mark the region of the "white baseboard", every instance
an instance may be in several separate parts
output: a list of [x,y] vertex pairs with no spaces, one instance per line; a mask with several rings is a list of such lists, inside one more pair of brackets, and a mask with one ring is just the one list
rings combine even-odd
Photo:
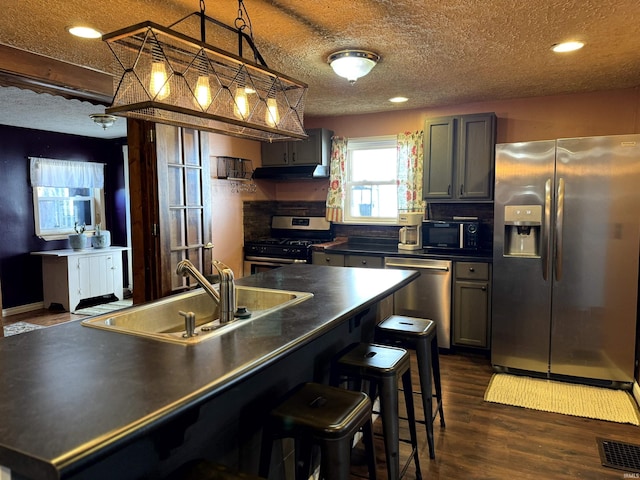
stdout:
[[640,387],[637,381],[634,381],[632,389],[632,395],[638,405],[640,405]]
[[30,312],[33,311],[40,310],[44,308],[44,302],[35,302],[37,303],[28,304],[15,307],[11,307],[6,309],[2,309],[2,318],[7,317],[13,315]]

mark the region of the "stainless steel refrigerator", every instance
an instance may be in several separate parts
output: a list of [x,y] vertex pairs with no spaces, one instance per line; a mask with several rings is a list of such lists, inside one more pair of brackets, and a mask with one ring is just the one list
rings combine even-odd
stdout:
[[640,135],[562,139],[497,145],[494,220],[492,318],[492,363],[496,370],[534,372],[547,377],[626,387],[634,380],[640,241]]

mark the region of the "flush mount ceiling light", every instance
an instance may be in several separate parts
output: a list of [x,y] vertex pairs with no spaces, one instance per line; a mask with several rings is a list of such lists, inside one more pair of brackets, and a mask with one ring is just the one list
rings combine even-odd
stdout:
[[584,45],[584,43],[579,41],[570,41],[567,42],[556,44],[552,46],[552,50],[557,53],[561,53],[575,51],[581,49]]
[[116,119],[115,115],[103,114],[90,114],[89,116],[95,123],[99,125],[105,130],[110,127],[115,123]]
[[[115,93],[113,103],[106,113],[201,130],[266,141],[307,137],[303,124],[303,111],[307,85],[290,77],[269,69],[255,46],[248,16],[242,0],[238,0],[238,14],[233,27],[205,15],[204,0],[200,0],[200,11],[190,14],[167,27],[147,21],[102,36],[115,57]],[[233,54],[207,44],[205,27],[208,22],[233,32],[238,39],[238,55]],[[176,25],[192,17],[199,17],[200,41],[171,29]],[[242,47],[245,42],[253,53],[254,61],[242,58]]]
[[357,79],[367,75],[377,63],[380,59],[379,55],[373,52],[362,50],[342,50],[331,54],[328,58],[328,62],[331,66],[336,74],[347,79],[353,85]]

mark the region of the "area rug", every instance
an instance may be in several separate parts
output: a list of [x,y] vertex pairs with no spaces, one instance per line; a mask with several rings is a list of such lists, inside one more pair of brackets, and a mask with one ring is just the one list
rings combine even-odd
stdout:
[[132,299],[126,299],[98,305],[93,306],[82,309],[76,310],[74,314],[82,315],[95,316],[100,315],[118,310],[132,306],[133,302]]
[[633,398],[627,391],[596,387],[500,373],[494,374],[485,393],[485,401],[568,415],[590,418],[614,422],[640,425],[640,414]]
[[17,322],[12,324],[4,326],[4,336],[6,337],[27,332],[44,328],[48,328],[43,326],[33,324],[25,322]]

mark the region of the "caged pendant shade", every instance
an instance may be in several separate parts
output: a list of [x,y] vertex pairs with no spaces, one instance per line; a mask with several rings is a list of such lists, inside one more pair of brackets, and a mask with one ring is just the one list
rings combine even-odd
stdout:
[[[303,114],[307,85],[292,78],[267,68],[251,39],[242,32],[208,17],[202,11],[191,14],[200,16],[202,26],[205,19],[237,32],[240,44],[245,39],[253,50],[256,62],[225,51],[166,27],[148,21],[104,35],[103,39],[114,54],[114,100],[105,113],[264,141],[307,137],[303,124]],[[204,25],[201,36],[204,40]]]

